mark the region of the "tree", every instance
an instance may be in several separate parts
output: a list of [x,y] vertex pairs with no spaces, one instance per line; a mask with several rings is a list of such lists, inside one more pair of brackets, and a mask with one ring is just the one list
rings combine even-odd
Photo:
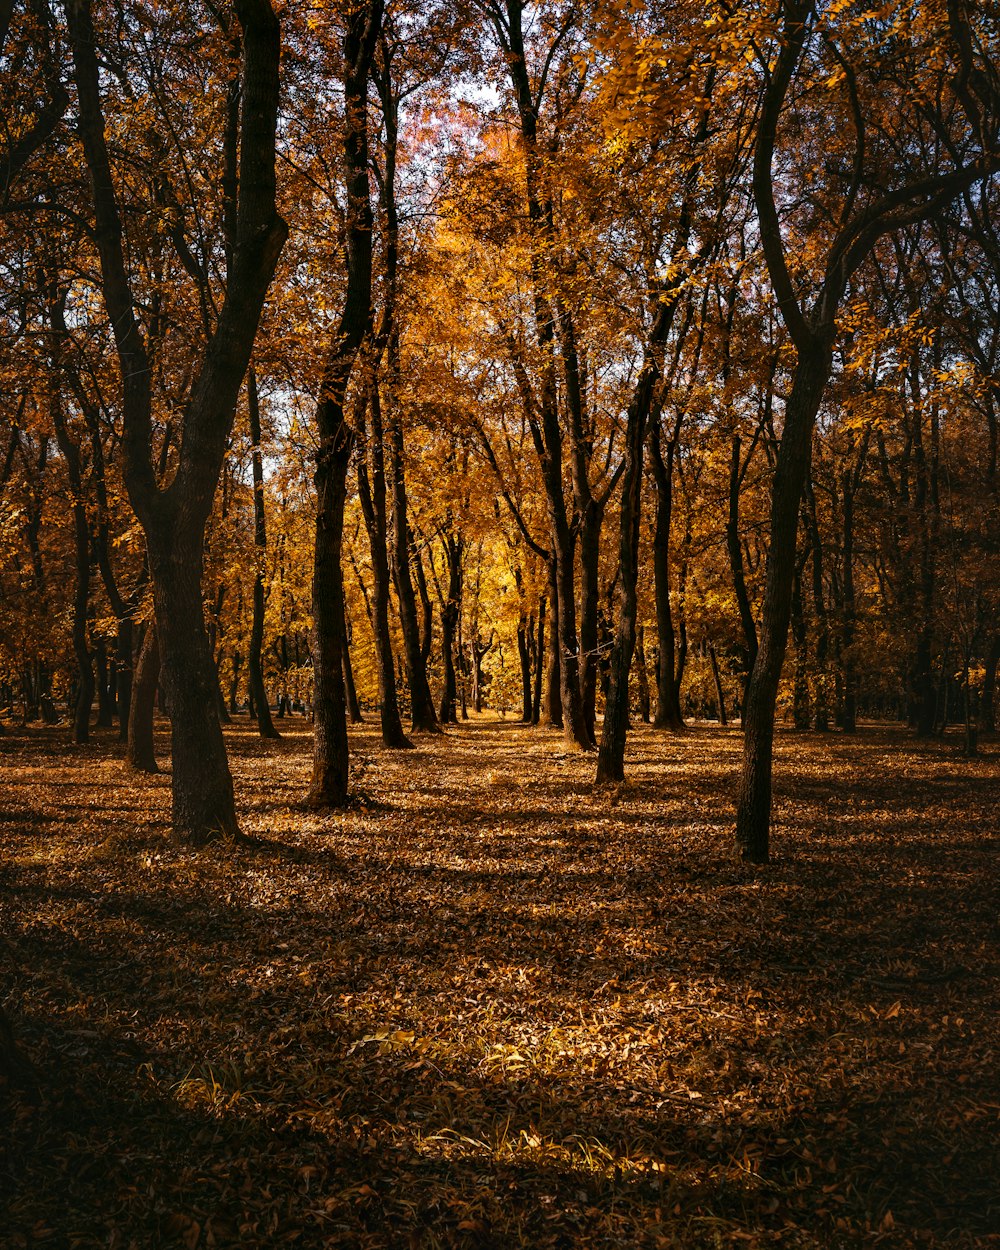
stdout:
[[233,0],[240,33],[227,32],[240,48],[240,63],[229,86],[228,120],[222,146],[228,262],[224,300],[209,335],[184,416],[173,479],[163,488],[157,480],[153,450],[151,363],[137,309],[140,303],[129,267],[118,187],[109,150],[98,60],[99,35],[89,0],[71,0],[66,9],[75,70],[82,146],[92,186],[96,242],[100,260],[103,297],[114,333],[121,374],[126,480],[131,501],[145,534],[151,572],[162,677],[172,724],[172,815],[175,837],[198,843],[217,836],[235,837],[239,832],[230,773],[216,705],[217,680],[204,619],[201,580],[205,530],[235,414],[236,399],[247,368],[259,317],[287,230],[275,207],[275,157],[280,29],[269,0]]

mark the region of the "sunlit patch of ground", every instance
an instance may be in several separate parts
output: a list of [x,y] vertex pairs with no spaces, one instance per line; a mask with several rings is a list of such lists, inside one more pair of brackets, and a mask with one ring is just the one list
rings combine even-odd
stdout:
[[124,776],[113,739],[69,748],[61,731],[11,732],[0,741],[0,982],[23,1049],[35,1060],[40,1089],[0,1093],[0,1247],[278,1246],[445,1247],[983,1246],[1000,1243],[1000,1153],[998,765],[996,746],[971,763],[951,743],[916,744],[902,731],[867,727],[855,738],[784,735],[779,742],[774,865],[750,872],[731,860],[731,802],[740,744],[738,734],[701,726],[674,738],[638,726],[629,740],[629,783],[614,792],[592,790],[593,758],[566,751],[558,734],[485,718],[398,754],[383,751],[369,726],[355,735],[358,803],[345,813],[319,814],[300,806],[309,773],[309,735],[299,719],[279,744],[260,744],[245,723],[229,731],[247,846],[189,851],[168,840],[169,779]]

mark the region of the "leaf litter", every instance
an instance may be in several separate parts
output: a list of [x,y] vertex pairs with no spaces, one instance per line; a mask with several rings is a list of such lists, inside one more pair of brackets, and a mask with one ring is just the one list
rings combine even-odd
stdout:
[[731,798],[739,757],[739,734],[701,727],[671,738],[638,726],[630,739],[629,782],[611,793],[592,788],[593,757],[567,755],[554,734],[484,717],[410,753],[384,752],[367,725],[355,737],[365,761],[362,800],[343,814],[304,810],[310,742],[301,724],[267,747],[242,726],[228,732],[247,845],[192,851],[169,841],[169,778],[124,776],[117,742],[70,748],[51,730],[12,731],[0,743],[4,785],[0,818],[4,1001],[38,1084],[0,1090],[6,1131],[0,1144],[0,1246],[19,1247],[277,1246],[444,1247],[1000,1246],[1000,1086],[997,1025],[999,902],[996,749],[967,762],[948,743],[916,744],[901,731],[867,728],[855,738],[789,734],[779,738],[773,865],[750,871],[731,859]]

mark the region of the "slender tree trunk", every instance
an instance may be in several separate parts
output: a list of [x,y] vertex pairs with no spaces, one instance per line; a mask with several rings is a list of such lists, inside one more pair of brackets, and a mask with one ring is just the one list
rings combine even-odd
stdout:
[[522,710],[521,721],[525,724],[530,724],[532,719],[532,682],[530,636],[532,631],[532,624],[529,617],[522,612],[519,618],[517,633],[517,642],[520,667],[522,702]]
[[726,532],[726,542],[733,582],[744,639],[747,681],[755,663],[758,646],[757,630],[747,588],[739,525],[739,493],[741,481],[741,441],[739,435],[733,435]]
[[637,631],[636,654],[636,669],[640,716],[644,724],[649,724],[651,717],[650,695],[644,642],[645,626],[639,625]]
[[816,634],[813,715],[814,728],[818,732],[828,732],[830,725],[828,690],[828,660],[830,636],[825,599],[822,538],[819,527],[815,496],[811,481],[807,475],[805,486],[806,507],[805,512],[810,533],[813,610],[816,618]]
[[[442,657],[444,681],[440,706],[440,720],[442,724],[457,724],[457,711],[458,687],[455,662],[456,652],[456,636],[460,620],[463,585],[463,560],[464,543],[461,536],[443,535],[442,541],[447,561],[447,578],[446,597],[441,606],[442,640]],[[467,716],[465,709],[465,694],[463,685],[462,696],[463,719]]]
[[653,545],[654,590],[658,634],[657,701],[654,728],[678,731],[684,728],[679,699],[679,684],[675,675],[675,655],[676,639],[672,613],[670,575],[670,543],[674,457],[675,447],[672,439],[668,444],[665,457],[661,450],[658,424],[651,433],[651,465],[656,486],[657,503]]
[[94,648],[94,664],[96,671],[95,691],[97,696],[98,710],[96,728],[110,728],[114,723],[114,705],[111,693],[109,668],[106,645],[103,638],[98,635]]
[[439,727],[427,678],[426,659],[422,644],[415,592],[411,576],[410,555],[412,544],[408,521],[404,466],[403,432],[398,411],[390,421],[389,438],[393,528],[392,555],[393,573],[397,594],[411,704],[411,727],[413,732],[437,732]]
[[715,687],[719,722],[724,728],[728,723],[724,695],[716,652],[713,644],[709,644],[709,654]]
[[128,723],[130,714],[133,682],[134,654],[134,627],[132,617],[128,615],[119,618],[116,657],[118,673],[118,696],[119,738],[123,743],[128,741]]
[[618,588],[618,610],[614,644],[611,652],[609,685],[599,750],[596,780],[598,784],[624,780],[624,756],[629,719],[629,676],[636,640],[638,559],[641,501],[643,446],[645,441],[648,401],[658,372],[647,351],[647,360],[628,411],[626,434],[626,465],[623,478],[620,518]]
[[599,603],[600,593],[599,576],[600,538],[604,509],[591,499],[587,503],[585,516],[580,532],[580,643],[582,658],[580,677],[581,683],[581,707],[584,725],[590,745],[596,745],[596,698],[599,664]]
[[341,439],[327,443],[318,458],[315,478],[317,490],[317,511],[313,576],[314,760],[309,800],[314,806],[340,808],[348,802],[349,758],[343,667],[343,649],[346,644],[343,604],[344,591],[341,565],[344,507],[347,491],[347,474],[353,441],[346,426],[342,426]]
[[981,727],[984,732],[993,733],[996,728],[996,684],[997,668],[1000,663],[1000,635],[995,634],[991,638],[985,662],[985,671],[981,701]]
[[802,598],[800,570],[796,568],[793,580],[790,621],[793,640],[795,645],[794,652],[795,664],[793,682],[793,723],[796,730],[804,731],[809,729],[811,724],[808,667],[808,637]]
[[256,569],[253,589],[252,620],[248,654],[248,670],[250,694],[255,708],[259,736],[264,739],[279,739],[280,735],[273,723],[263,677],[262,655],[265,617],[265,601],[263,567],[266,551],[266,530],[259,399],[255,369],[252,363],[247,372],[247,389],[254,499],[254,538],[256,561]]
[[357,693],[350,652],[351,630],[346,617],[346,606],[341,599],[341,614],[340,633],[343,640],[342,651],[342,662],[345,696],[349,718],[352,724],[358,724],[363,723],[363,717]]
[[854,576],[854,491],[850,473],[845,473],[843,495],[843,609],[841,638],[842,642],[841,651],[843,678],[843,703],[842,730],[848,734],[854,734],[857,729],[857,665],[854,652],[855,646],[857,612]]
[[159,655],[154,624],[151,622],[145,626],[137,662],[128,714],[126,756],[126,762],[133,770],[149,773],[158,773],[154,744],[154,714],[159,676]]
[[543,676],[546,669],[545,632],[546,600],[546,595],[540,595],[537,619],[537,631],[535,645],[535,662],[534,685],[532,701],[531,720],[532,725],[539,725],[541,717],[541,711]]
[[562,684],[560,672],[560,654],[557,624],[558,620],[558,582],[555,570],[555,560],[553,556],[548,563],[549,587],[549,601],[552,606],[552,618],[549,629],[548,661],[546,667],[545,721],[548,726],[558,729],[563,729],[562,699],[561,694]]

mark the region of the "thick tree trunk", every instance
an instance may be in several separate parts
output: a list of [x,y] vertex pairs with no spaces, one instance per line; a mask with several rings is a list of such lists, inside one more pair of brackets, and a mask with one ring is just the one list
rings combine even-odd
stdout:
[[226,181],[235,188],[224,204],[227,240],[226,292],[187,403],[176,471],[168,487],[161,490],[151,455],[153,374],[124,247],[124,233],[106,136],[97,43],[89,0],[72,0],[66,7],[77,84],[78,128],[92,185],[104,298],[115,340],[122,381],[123,443],[128,494],[147,536],[163,679],[172,721],[172,802],[175,836],[198,844],[216,836],[238,836],[232,783],[218,711],[218,679],[205,626],[201,589],[205,528],[223,464],[238,398],[264,301],[288,230],[275,208],[275,139],[279,90],[280,26],[268,0],[236,0],[235,9],[242,37],[240,89],[225,143]]
[[129,708],[127,728],[126,762],[133,770],[154,774],[159,771],[155,755],[154,742],[154,715],[160,668],[159,655],[154,624],[150,622],[145,628],[137,662]]
[[197,845],[219,838],[239,837],[232,780],[218,711],[219,685],[205,621],[202,597],[202,533],[186,533],[178,526],[173,526],[164,534],[150,534],[150,557],[162,684],[171,721],[172,797],[172,818],[174,838]]
[[748,682],[744,710],[744,757],[737,795],[736,841],[740,856],[751,863],[764,863],[768,861],[775,706],[788,633],[795,564],[798,515],[803,488],[809,468],[813,425],[831,369],[831,353],[820,346],[809,352],[800,349],[791,393],[786,403],[785,423],[773,480],[769,546],[758,653]]

